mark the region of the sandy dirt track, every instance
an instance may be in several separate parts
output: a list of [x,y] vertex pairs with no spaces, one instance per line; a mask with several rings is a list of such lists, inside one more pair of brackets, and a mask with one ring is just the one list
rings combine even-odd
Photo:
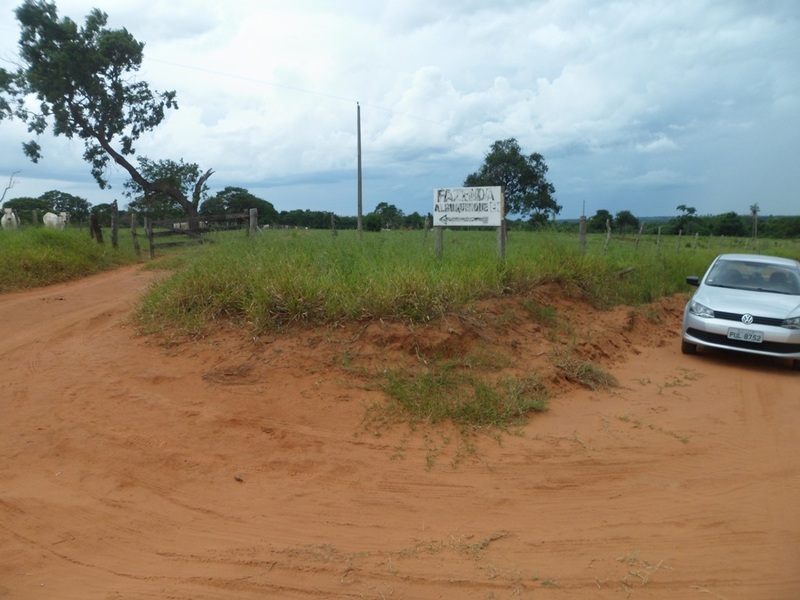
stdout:
[[[254,341],[223,335],[165,350],[123,324],[135,301],[157,275],[135,266],[62,285],[0,297],[0,599],[176,599],[337,598],[406,599],[463,598],[778,600],[800,599],[800,375],[781,362],[710,353],[687,358],[679,352],[680,297],[662,304],[659,324],[637,325],[623,312],[596,313],[574,305],[593,323],[609,323],[605,336],[583,336],[585,348],[620,380],[618,389],[592,391],[549,377],[554,393],[549,409],[518,431],[465,440],[445,427],[412,431],[404,426],[375,430],[364,426],[365,407],[383,397],[345,358],[337,340],[324,331]],[[534,366],[536,328],[526,323],[505,335],[520,364]],[[385,351],[404,346],[399,332],[374,324]],[[366,353],[369,331],[359,351]]]

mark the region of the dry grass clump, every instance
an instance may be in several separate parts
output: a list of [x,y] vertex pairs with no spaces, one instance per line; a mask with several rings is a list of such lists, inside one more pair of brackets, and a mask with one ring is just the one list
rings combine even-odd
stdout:
[[568,381],[582,385],[592,390],[613,388],[619,385],[617,379],[612,375],[593,362],[576,357],[565,352],[561,352],[552,355],[552,361],[560,375]]

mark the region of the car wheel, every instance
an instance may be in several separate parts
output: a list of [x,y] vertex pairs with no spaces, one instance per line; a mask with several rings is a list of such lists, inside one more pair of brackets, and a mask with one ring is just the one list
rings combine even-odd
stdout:
[[796,360],[798,359],[792,361],[792,368],[797,371],[800,371],[800,360]]
[[692,355],[697,353],[697,345],[692,343],[687,342],[682,340],[681,345],[681,351],[683,354]]

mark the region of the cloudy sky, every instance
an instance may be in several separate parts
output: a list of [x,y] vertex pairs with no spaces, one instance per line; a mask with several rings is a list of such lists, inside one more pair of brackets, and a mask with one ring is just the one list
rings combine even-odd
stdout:
[[[516,137],[524,152],[544,155],[563,219],[629,209],[637,217],[677,215],[677,205],[694,206],[699,214],[745,213],[757,202],[763,215],[800,214],[800,3],[796,0],[338,0],[149,0],[58,0],[59,14],[81,23],[94,6],[109,14],[109,27],[126,27],[145,47],[145,61],[139,75],[158,91],[176,90],[180,107],[156,131],[140,140],[137,152],[152,159],[182,159],[216,171],[209,181],[211,195],[227,186],[242,186],[281,210],[308,209],[357,214],[357,101],[361,108],[364,213],[382,202],[393,204],[408,214],[431,212],[433,188],[460,186],[468,174],[478,169],[493,141]],[[122,171],[111,172],[112,190],[100,190],[92,180],[80,141],[43,136],[44,161],[34,165],[22,155],[20,144],[28,138],[22,124],[0,121],[0,187],[17,171],[16,184],[5,197],[36,196],[54,189],[78,195],[95,204],[118,199],[124,204]],[[0,0],[0,62],[11,69],[19,33],[13,10],[21,2]]]

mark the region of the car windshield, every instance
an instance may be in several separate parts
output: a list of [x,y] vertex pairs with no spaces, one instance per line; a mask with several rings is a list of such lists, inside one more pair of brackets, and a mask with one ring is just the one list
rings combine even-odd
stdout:
[[800,270],[767,263],[731,260],[719,260],[705,279],[705,284],[710,286],[795,295],[800,295]]

